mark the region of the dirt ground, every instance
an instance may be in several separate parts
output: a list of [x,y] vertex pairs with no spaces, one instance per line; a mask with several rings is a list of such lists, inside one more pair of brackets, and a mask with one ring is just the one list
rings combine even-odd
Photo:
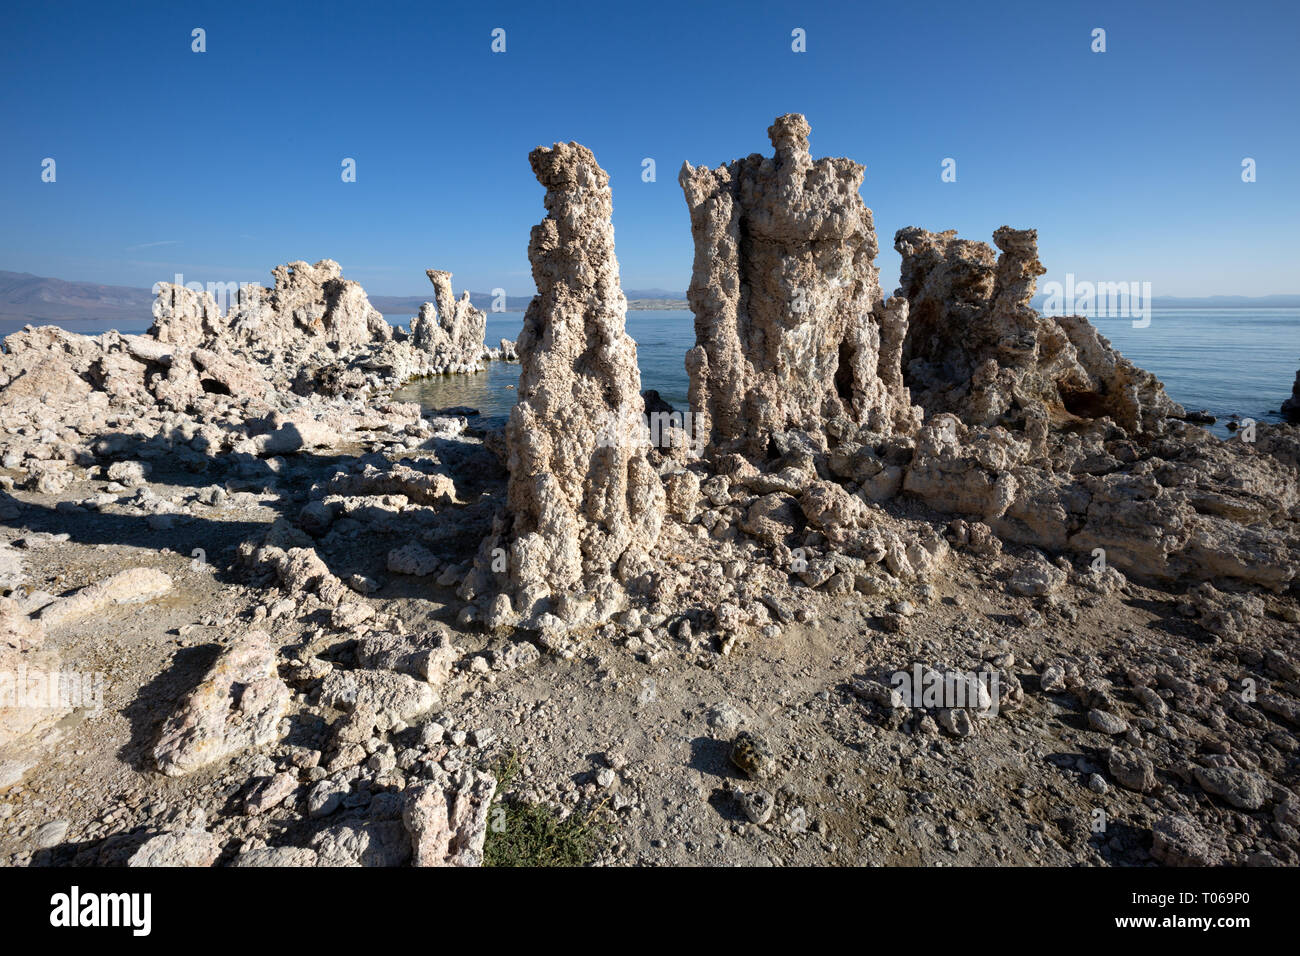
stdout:
[[[835,596],[796,586],[804,618],[746,634],[725,653],[706,633],[683,638],[651,612],[639,627],[609,627],[590,636],[571,656],[527,654],[508,670],[497,665],[523,634],[491,635],[458,621],[454,584],[388,573],[384,557],[404,536],[365,530],[322,555],[338,577],[366,574],[381,584],[366,600],[383,620],[414,633],[437,622],[453,630],[459,661],[431,716],[446,729],[450,760],[492,768],[513,754],[520,766],[504,797],[602,823],[590,862],[613,865],[1151,865],[1154,826],[1170,814],[1194,820],[1224,862],[1294,865],[1300,858],[1293,826],[1296,738],[1279,717],[1244,718],[1229,701],[1249,680],[1294,694],[1265,664],[1267,649],[1296,647],[1295,599],[1275,595],[1238,644],[1210,635],[1189,616],[1182,593],[1129,584],[1112,590],[1085,588],[1080,573],[1049,599],[1010,594],[1006,582],[1027,557],[1012,550],[992,559],[955,551],[939,578],[892,594]],[[161,775],[149,757],[160,727],[229,641],[254,626],[270,631],[295,694],[287,724],[291,745],[323,750],[331,715],[315,704],[302,661],[346,666],[355,634],[335,628],[319,607],[280,608],[276,585],[234,562],[239,542],[260,541],[276,517],[295,514],[332,460],[295,462],[270,483],[157,471],[149,490],[182,508],[173,526],[156,529],[129,508],[61,509],[105,490],[107,481],[82,481],[56,497],[15,490],[18,513],[0,524],[0,538],[22,552],[28,592],[63,594],[129,567],[160,568],[176,583],[169,595],[52,630],[47,642],[71,669],[104,675],[102,710],[77,710],[46,732],[25,779],[0,796],[0,862],[12,865],[119,862],[147,833],[199,810],[229,863],[247,846],[306,846],[323,827],[394,818],[387,794],[402,788],[400,768],[323,820],[304,812],[307,789],[320,775],[304,769],[301,788],[276,812],[252,818],[241,807],[250,779],[266,772],[267,754],[246,753],[177,779]],[[1024,695],[960,736],[938,727],[932,714],[880,702],[862,687],[918,664],[967,671],[997,667],[1017,677]],[[1054,659],[1110,681],[1129,744],[1148,755],[1159,773],[1146,793],[1118,785],[1106,763],[1118,736],[1094,728],[1079,688],[1043,690],[1039,672]],[[1267,804],[1244,810],[1198,784],[1193,768],[1229,755],[1232,765],[1270,777]],[[1170,714],[1158,717],[1137,704],[1135,671],[1155,672],[1168,665],[1219,701],[1180,703],[1187,689],[1161,687]],[[752,780],[730,761],[733,738],[745,729],[769,743],[776,765],[766,779]],[[759,789],[771,796],[770,818],[753,823],[742,797]],[[199,501],[214,483],[230,490],[217,505]],[[479,542],[461,540],[454,558],[468,562]],[[501,488],[488,481],[479,491],[489,501]]]

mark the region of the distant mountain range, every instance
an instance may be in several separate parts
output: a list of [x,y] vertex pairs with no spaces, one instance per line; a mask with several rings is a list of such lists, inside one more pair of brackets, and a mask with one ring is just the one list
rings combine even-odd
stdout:
[[41,277],[26,273],[0,271],[0,319],[40,324],[77,319],[103,319],[106,323],[127,320],[137,322],[150,319],[154,296],[149,289],[102,285]]
[[[1152,296],[1151,306],[1156,309],[1185,309],[1189,310],[1216,309],[1300,308],[1300,294],[1277,294],[1279,295],[1253,296],[1225,295],[1202,297]],[[1040,294],[1035,296],[1032,301],[1034,307],[1041,310],[1046,297]]]
[[[103,321],[107,324],[125,322],[135,324],[151,321],[154,296],[149,289],[93,284],[0,270],[0,320],[40,324],[68,321]],[[631,309],[683,309],[687,307],[684,294],[655,289],[625,291]],[[405,297],[371,295],[369,300],[381,312],[388,315],[416,315],[422,303],[433,300],[431,294]],[[507,312],[523,312],[531,300],[531,296],[506,296],[505,307]],[[495,299],[490,293],[471,292],[471,302],[478,308],[490,312]]]
[[[150,319],[154,296],[148,289],[103,285],[36,276],[28,273],[0,271],[0,320],[45,324],[70,320],[139,323]],[[1263,296],[1153,297],[1152,307],[1163,309],[1300,308],[1300,294]],[[653,288],[624,290],[632,310],[665,309],[687,309],[686,295],[682,292]],[[375,307],[387,315],[414,315],[431,295],[403,297],[374,295],[369,298]],[[506,312],[521,312],[528,306],[531,296],[507,296],[505,303]],[[476,307],[490,312],[493,304],[491,293],[471,292],[471,301]],[[1038,295],[1033,303],[1040,308],[1045,297]]]

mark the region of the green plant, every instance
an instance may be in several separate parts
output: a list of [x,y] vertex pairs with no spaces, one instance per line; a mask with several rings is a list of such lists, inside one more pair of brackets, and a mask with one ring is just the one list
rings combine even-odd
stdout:
[[[562,820],[553,808],[513,798],[501,797],[491,811],[484,849],[484,865],[508,867],[584,866],[593,861],[603,843],[609,840],[609,825],[599,818],[603,803],[584,813],[577,811]],[[504,794],[524,763],[518,751],[512,751],[501,758],[492,770],[498,781],[497,794]]]

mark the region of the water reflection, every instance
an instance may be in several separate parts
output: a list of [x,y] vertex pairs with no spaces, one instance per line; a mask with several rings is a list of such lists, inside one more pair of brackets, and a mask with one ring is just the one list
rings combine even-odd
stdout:
[[[626,324],[627,333],[636,341],[643,389],[656,389],[664,400],[681,410],[687,406],[687,377],[685,369],[685,351],[694,344],[693,316],[686,311],[629,312]],[[517,401],[518,363],[491,362],[484,373],[439,376],[410,382],[393,394],[399,401],[415,401],[428,411],[464,405],[477,409],[485,416],[505,416]],[[494,348],[500,338],[516,339],[523,315],[512,315],[504,318],[488,317],[486,343]],[[389,316],[394,325],[405,325],[408,320]]]
[[425,409],[434,410],[457,406],[466,406],[476,409],[484,416],[507,415],[516,400],[516,391],[520,370],[519,363],[495,361],[488,363],[485,371],[473,374],[440,375],[412,381],[398,389],[393,396],[398,401],[417,402]]

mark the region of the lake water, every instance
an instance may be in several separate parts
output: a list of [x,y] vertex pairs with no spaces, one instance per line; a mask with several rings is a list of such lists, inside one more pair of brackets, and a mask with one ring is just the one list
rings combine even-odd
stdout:
[[[1289,393],[1300,363],[1300,309],[1154,310],[1148,328],[1134,329],[1129,319],[1099,318],[1094,323],[1120,352],[1161,379],[1173,399],[1191,409],[1206,409],[1221,421],[1211,430],[1225,436],[1224,421],[1231,414],[1263,421],[1279,421],[1277,410]],[[629,311],[626,330],[637,343],[643,389],[656,389],[670,403],[683,410],[686,406],[687,379],[684,364],[684,352],[694,344],[693,315],[688,311]],[[483,415],[505,415],[515,401],[519,367],[516,363],[491,362],[484,374],[443,376],[411,383],[397,393],[404,400],[415,400],[430,408],[462,405],[477,408]],[[486,342],[494,346],[500,338],[517,339],[522,323],[522,312],[488,316]],[[69,322],[64,325],[71,330],[94,335],[104,330],[103,323]],[[24,323],[0,320],[0,337],[20,329]],[[137,325],[121,327],[124,332],[144,332],[150,323],[145,319]],[[394,324],[407,326],[411,316],[389,315]]]
[[[626,329],[636,342],[643,389],[655,389],[674,407],[684,409],[687,404],[687,379],[684,363],[685,351],[694,344],[693,315],[688,311],[634,311],[628,313]],[[473,375],[448,375],[411,382],[394,395],[401,400],[418,401],[428,409],[460,405],[476,408],[484,415],[506,415],[515,402],[519,370],[518,363],[491,362],[484,373]],[[502,338],[516,340],[522,327],[523,313],[508,313],[503,315],[489,315],[485,337],[487,345],[495,347]],[[407,327],[411,317],[387,316],[395,324]]]
[[[1206,409],[1220,420],[1211,430],[1225,436],[1224,420],[1232,415],[1277,422],[1280,403],[1288,397],[1300,362],[1300,309],[1224,310],[1154,310],[1148,327],[1135,330],[1130,319],[1098,318],[1093,322],[1121,353],[1162,380],[1172,398],[1190,410]],[[643,389],[655,389],[676,408],[685,409],[687,388],[684,354],[694,343],[693,315],[688,311],[629,311],[626,329],[637,344]],[[485,415],[504,415],[514,403],[518,365],[493,362],[485,373],[471,376],[446,376],[409,384],[398,396],[433,408],[464,404],[477,408]],[[522,324],[522,313],[488,317],[487,342],[494,346],[500,338],[516,339]],[[389,317],[400,324],[410,319]]]

